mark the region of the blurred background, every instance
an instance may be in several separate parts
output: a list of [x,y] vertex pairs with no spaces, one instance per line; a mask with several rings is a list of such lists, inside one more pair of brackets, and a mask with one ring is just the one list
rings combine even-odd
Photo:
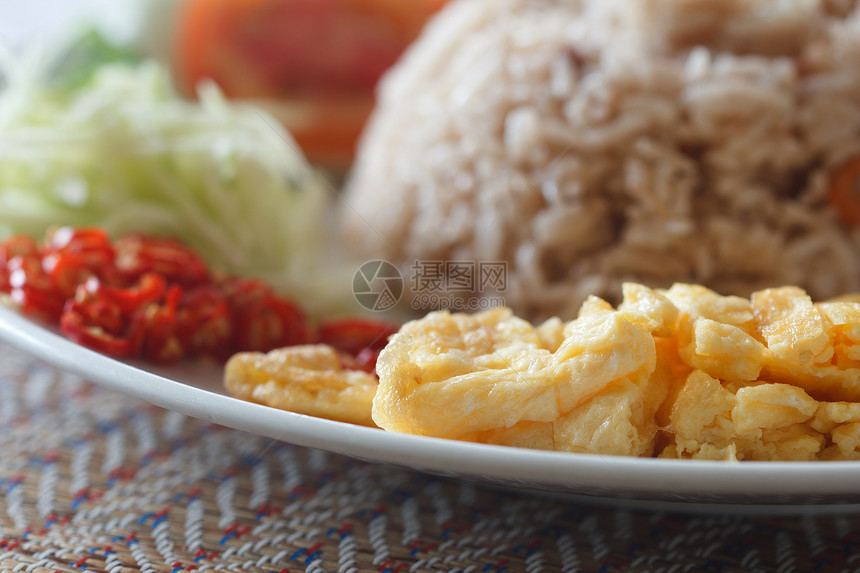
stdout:
[[83,77],[89,69],[115,59],[156,58],[168,66],[181,93],[194,98],[196,87],[202,79],[213,79],[228,97],[259,104],[283,122],[312,161],[343,170],[351,162],[357,138],[373,106],[373,91],[381,75],[393,64],[429,18],[447,0],[179,0],[131,0],[120,2],[105,0],[38,0],[26,3],[9,0],[0,0],[0,43],[16,51],[35,48],[55,53],[69,53],[69,75]]
[[56,42],[62,39],[68,39],[75,28],[95,22],[103,24],[105,31],[129,38],[131,33],[130,26],[134,20],[129,13],[131,8],[138,9],[141,5],[137,3],[113,2],[109,0],[79,0],[72,2],[61,0],[38,0],[26,3],[13,0],[0,0],[0,39],[5,44],[15,48],[36,42]]

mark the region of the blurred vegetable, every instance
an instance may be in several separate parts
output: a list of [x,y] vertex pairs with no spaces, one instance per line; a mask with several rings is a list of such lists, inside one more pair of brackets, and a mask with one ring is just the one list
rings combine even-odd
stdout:
[[373,105],[373,91],[378,80],[418,34],[426,21],[447,0],[186,0],[181,8],[177,25],[175,67],[183,85],[189,88],[205,78],[211,78],[231,97],[266,101],[267,108],[285,123],[312,159],[344,164],[351,160],[356,140]]
[[853,227],[860,227],[860,157],[855,157],[838,168],[832,173],[828,193],[828,198],[842,221],[847,225]]
[[51,85],[61,89],[71,90],[81,88],[90,81],[100,67],[109,64],[131,64],[140,62],[142,57],[136,49],[128,45],[118,45],[107,40],[97,28],[90,28],[84,32],[72,42],[52,73],[50,79]]
[[8,87],[0,92],[0,237],[15,232],[39,237],[54,225],[97,226],[113,234],[137,232],[181,238],[214,268],[236,275],[262,277],[283,293],[310,301],[326,298],[325,279],[320,274],[324,238],[326,194],[322,183],[305,161],[296,144],[275,120],[255,108],[229,104],[213,85],[202,86],[199,103],[185,102],[175,94],[164,70],[150,63],[136,67],[104,67],[82,89],[69,91],[50,86],[29,67],[9,59],[0,61],[0,73],[7,75]]

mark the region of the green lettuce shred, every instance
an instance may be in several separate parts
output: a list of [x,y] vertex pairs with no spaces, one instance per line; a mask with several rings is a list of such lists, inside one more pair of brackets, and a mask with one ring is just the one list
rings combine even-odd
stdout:
[[301,298],[331,298],[331,293],[320,292],[320,285],[329,282],[321,275],[329,197],[324,181],[308,164],[289,134],[272,118],[256,108],[228,102],[214,85],[202,85],[197,102],[182,99],[174,90],[167,71],[155,63],[103,66],[84,84],[74,89],[61,89],[37,76],[25,63],[7,55],[0,59],[0,72],[5,78],[5,88],[0,91],[0,238],[14,231],[40,237],[56,225],[99,226],[114,235],[135,232],[177,237],[199,252],[212,267],[227,273],[264,278],[283,293]]

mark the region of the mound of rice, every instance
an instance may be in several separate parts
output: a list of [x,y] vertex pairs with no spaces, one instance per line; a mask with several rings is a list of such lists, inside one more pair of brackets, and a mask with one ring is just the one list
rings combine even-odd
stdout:
[[745,295],[764,287],[799,284],[818,299],[860,289],[860,232],[843,225],[827,197],[832,171],[860,154],[860,6],[853,0],[459,0],[443,11],[382,84],[378,108],[364,137],[345,202],[346,241],[366,257],[384,258],[400,265],[407,276],[415,261],[507,261],[507,302],[521,315],[537,318],[553,315],[572,317],[588,293],[618,300],[621,282],[629,280],[663,288],[679,280],[704,284],[722,293]]

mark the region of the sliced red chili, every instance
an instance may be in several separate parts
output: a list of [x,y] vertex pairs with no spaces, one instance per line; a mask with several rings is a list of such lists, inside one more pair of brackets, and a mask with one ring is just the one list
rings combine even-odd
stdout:
[[233,345],[235,351],[268,351],[279,347],[304,343],[309,340],[305,318],[298,307],[287,301],[277,297],[270,286],[258,279],[234,277],[228,277],[218,282],[218,288],[222,291],[231,311],[234,327]]
[[0,292],[11,293],[11,286],[9,282],[11,271],[8,267],[9,262],[13,259],[17,257],[24,259],[33,259],[38,260],[40,257],[40,250],[35,240],[28,236],[24,235],[10,235],[0,243]]
[[199,256],[190,249],[172,239],[151,237],[139,235],[129,235],[116,241],[115,246],[117,255],[116,260],[117,270],[132,281],[147,273],[159,273],[170,283],[174,283],[184,287],[189,287],[208,281],[210,276],[207,265]]
[[217,287],[223,294],[231,309],[242,309],[265,300],[275,295],[274,292],[270,286],[258,279],[239,277],[226,277],[217,282]]
[[376,374],[376,366],[380,351],[369,348],[364,348],[355,358],[356,369],[362,370],[367,372]]
[[100,327],[87,325],[84,317],[76,312],[66,312],[60,320],[60,327],[63,334],[71,340],[88,348],[116,357],[126,357],[132,355],[130,342],[127,338],[110,334]]
[[62,227],[53,231],[48,237],[46,247],[47,252],[72,252],[101,251],[112,252],[113,250],[109,236],[104,230],[97,228],[84,228]]
[[327,321],[321,324],[318,329],[317,338],[318,342],[326,344],[357,357],[367,350],[378,352],[387,344],[389,337],[398,331],[398,326],[386,322],[360,318],[348,318]]
[[63,227],[54,231],[48,238],[42,266],[64,295],[70,298],[74,295],[76,286],[84,282],[91,276],[96,276],[113,281],[115,253],[107,233],[100,229]]
[[79,285],[75,297],[66,303],[60,321],[61,331],[70,339],[89,348],[115,356],[123,357],[131,355],[131,345],[126,335],[126,321],[120,308],[110,301],[96,295],[87,289],[87,285]]
[[236,314],[234,346],[236,351],[253,351],[266,352],[281,347],[301,344],[308,341],[307,331],[303,315],[298,307],[273,295],[239,309]]
[[15,256],[7,264],[9,292],[12,299],[21,309],[26,314],[34,316],[51,321],[56,321],[60,316],[66,299],[50,279],[43,271],[41,262],[35,258]]
[[46,255],[42,260],[42,266],[44,271],[60,292],[67,298],[73,297],[77,286],[85,282],[89,278],[96,275],[92,267],[98,265],[92,265],[85,256],[79,253],[61,253],[55,252]]
[[79,285],[74,298],[67,301],[63,310],[63,314],[75,313],[81,316],[86,325],[100,328],[114,335],[120,335],[124,334],[127,322],[121,308],[113,302],[100,296],[95,295],[86,285]]
[[26,287],[20,288],[12,288],[9,293],[12,300],[24,314],[54,323],[59,319],[62,314],[63,306],[63,300],[47,293]]
[[136,311],[132,316],[129,332],[129,339],[133,348],[139,349],[142,357],[157,363],[167,363],[176,361],[184,356],[184,351],[177,335],[177,310],[182,294],[182,289],[177,285],[173,285],[167,290],[163,304],[150,304],[144,309]]
[[127,315],[150,304],[161,300],[168,288],[167,282],[163,276],[153,273],[147,273],[140,278],[136,285],[128,288],[120,288],[108,285],[106,282],[94,277],[89,278],[85,284],[87,290],[95,295],[109,300],[115,304]]
[[[236,351],[266,350],[316,341],[299,306],[278,296],[271,287],[259,279],[231,277],[212,277],[200,256],[174,240],[137,235],[126,236],[112,244],[108,235],[101,229],[61,227],[49,235],[43,250],[29,237],[13,236],[0,243],[0,290],[8,292],[25,313],[60,322],[61,329],[71,340],[114,356],[139,356],[155,362],[170,362],[188,355],[206,355],[225,359]],[[392,330],[374,321],[337,321],[323,326],[321,339],[350,354],[349,367],[373,370],[377,353]]]
[[285,330],[285,336],[282,340],[280,346],[288,346],[304,344],[310,342],[306,319],[299,306],[283,298],[275,298],[269,306],[277,313],[281,320]]
[[223,294],[213,285],[199,285],[184,293],[177,315],[177,335],[183,347],[192,355],[206,355],[226,359],[231,354],[231,341],[233,329],[231,313]]
[[40,250],[35,240],[29,236],[23,235],[10,235],[0,243],[0,267],[5,267],[14,257],[37,258],[41,256]]

